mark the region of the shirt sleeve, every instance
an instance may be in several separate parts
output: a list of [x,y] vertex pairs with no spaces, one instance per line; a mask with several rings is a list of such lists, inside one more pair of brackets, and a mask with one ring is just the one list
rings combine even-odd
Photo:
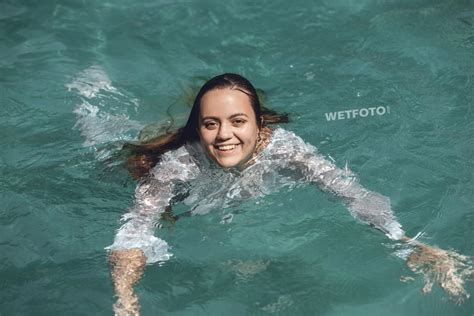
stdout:
[[353,217],[382,231],[390,238],[394,240],[398,240],[402,238],[405,233],[392,211],[389,198],[378,193],[369,190],[360,185],[356,176],[353,172],[346,167],[341,169],[318,153],[315,147],[304,142],[301,138],[290,132],[287,132],[286,141],[282,146],[278,146],[280,151],[286,151],[292,153],[289,160],[293,168],[299,169],[305,181],[308,181],[316,184],[324,191],[330,192],[336,196],[341,197],[344,203]]
[[107,247],[108,250],[122,250],[136,248],[142,249],[147,259],[147,263],[151,263],[168,260],[172,255],[169,251],[169,246],[166,241],[154,236],[155,229],[158,225],[160,217],[170,203],[176,192],[175,188],[181,183],[186,181],[195,176],[198,170],[192,159],[184,148],[180,148],[174,152],[169,152],[163,155],[161,160],[152,171],[150,177],[142,181],[137,187],[135,191],[135,197],[133,206],[129,208],[127,213],[122,216],[123,225],[118,229],[113,244]]

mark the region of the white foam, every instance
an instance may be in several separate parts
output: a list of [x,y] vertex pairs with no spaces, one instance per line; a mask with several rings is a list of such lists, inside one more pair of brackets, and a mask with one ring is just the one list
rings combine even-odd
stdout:
[[120,94],[115,87],[113,87],[110,79],[102,67],[95,65],[80,72],[77,76],[72,83],[66,84],[68,91],[76,90],[81,96],[88,98],[95,98],[100,91],[103,90],[109,92],[116,93]]
[[[73,79],[71,83],[65,85],[68,91],[75,92],[81,97],[81,101],[76,106],[73,111],[76,115],[77,119],[75,127],[80,130],[85,139],[83,146],[87,147],[100,145],[119,140],[128,140],[135,139],[137,134],[146,125],[132,119],[126,114],[128,109],[127,105],[134,105],[135,111],[138,106],[137,100],[128,98],[112,85],[110,78],[102,67],[94,65],[78,73]],[[115,109],[114,113],[108,113],[118,101],[121,106]]]
[[101,110],[99,107],[91,104],[84,99],[83,102],[77,105],[73,112],[77,117],[75,127],[81,131],[81,135],[85,138],[83,145],[84,147],[94,146],[107,143],[112,141],[123,140],[129,140],[136,137],[127,137],[127,133],[132,132],[136,134],[143,128],[145,124],[130,119],[127,115],[123,114],[113,115]]

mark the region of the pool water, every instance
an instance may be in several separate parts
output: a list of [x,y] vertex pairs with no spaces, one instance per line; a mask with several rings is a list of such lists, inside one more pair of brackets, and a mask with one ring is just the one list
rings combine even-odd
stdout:
[[[146,125],[175,118],[178,122],[186,116],[192,87],[221,72],[240,72],[266,93],[265,103],[274,110],[290,113],[292,121],[285,126],[332,158],[341,168],[347,163],[365,187],[389,197],[397,217],[410,237],[420,232],[424,242],[474,257],[474,141],[474,3],[470,1],[349,1],[226,1],[50,1],[7,0],[0,2],[0,142],[3,149],[0,153],[0,315],[111,315],[114,295],[105,248],[112,243],[121,216],[132,203],[135,183],[120,166],[116,151],[124,141],[136,139]],[[473,297],[456,306],[437,285],[428,295],[422,295],[423,277],[413,274],[394,253],[398,247],[380,232],[356,222],[338,200],[309,186],[282,190],[231,209],[217,210],[202,216],[183,217],[173,225],[167,223],[155,234],[170,244],[173,257],[166,263],[150,265],[136,288],[144,315],[467,315],[474,314]],[[465,284],[467,292],[474,294],[473,282]],[[186,212],[185,206],[177,204],[175,212]],[[405,275],[415,278],[410,282],[399,281]],[[336,113],[336,119],[328,120],[328,113]]]

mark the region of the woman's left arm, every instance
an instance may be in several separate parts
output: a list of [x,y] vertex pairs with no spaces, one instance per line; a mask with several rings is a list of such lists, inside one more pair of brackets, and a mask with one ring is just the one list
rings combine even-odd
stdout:
[[389,199],[381,194],[368,190],[360,185],[354,173],[347,168],[342,169],[338,168],[331,162],[325,159],[314,150],[313,152],[302,152],[295,155],[295,160],[303,170],[307,180],[317,184],[322,190],[330,192],[342,198],[351,214],[358,219],[377,228],[385,233],[390,238],[394,240],[400,240],[413,246],[413,250],[407,259],[407,265],[414,272],[423,275],[425,282],[422,292],[426,293],[430,291],[433,283],[438,283],[455,303],[460,304],[470,296],[464,288],[465,280],[474,276],[471,258],[464,256],[453,251],[449,251],[433,246],[427,245],[406,236],[404,231],[392,211]]
[[344,203],[353,217],[382,231],[390,238],[394,240],[399,240],[405,238],[405,233],[400,224],[393,213],[389,198],[381,194],[369,190],[363,187],[359,182],[355,174],[347,168],[341,169],[318,153],[314,152],[303,152],[295,154],[295,160],[303,170],[306,180],[318,185],[320,189],[341,198]]

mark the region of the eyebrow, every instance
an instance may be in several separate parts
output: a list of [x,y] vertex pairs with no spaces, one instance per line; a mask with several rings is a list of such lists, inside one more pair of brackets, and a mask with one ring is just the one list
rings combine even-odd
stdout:
[[[248,115],[244,113],[235,113],[228,117],[228,119],[231,119],[239,116],[243,116],[248,117]],[[207,119],[219,120],[219,118],[217,117],[211,116],[207,116],[200,119],[203,121]]]

